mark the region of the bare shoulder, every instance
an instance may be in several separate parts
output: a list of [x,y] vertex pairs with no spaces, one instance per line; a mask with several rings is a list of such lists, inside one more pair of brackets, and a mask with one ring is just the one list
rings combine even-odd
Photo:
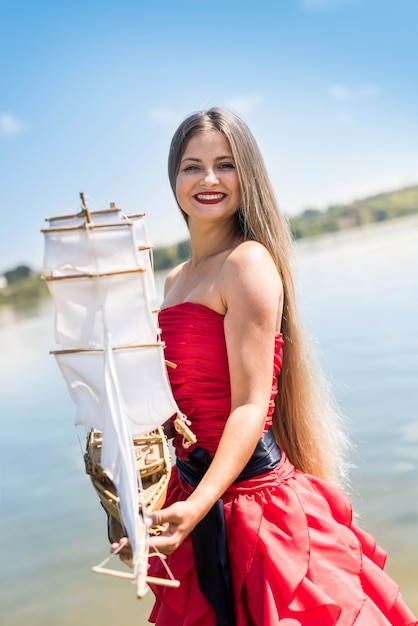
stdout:
[[186,262],[183,262],[172,269],[165,278],[164,289],[165,296],[172,287],[176,281],[182,270]]
[[246,241],[237,246],[226,259],[224,264],[223,271],[226,277],[244,280],[250,280],[255,277],[262,278],[262,274],[269,280],[276,280],[281,283],[276,266],[268,250],[260,243],[256,241]]
[[265,246],[257,241],[250,240],[241,243],[232,251],[227,260],[232,265],[234,264],[251,263],[255,261],[266,263],[274,267],[274,263],[272,258]]
[[246,241],[237,246],[228,256],[223,265],[222,272],[222,297],[227,309],[233,304],[240,306],[244,303],[249,304],[259,302],[267,303],[270,299],[272,304],[282,299],[283,287],[279,273],[269,252],[263,245],[255,241]]

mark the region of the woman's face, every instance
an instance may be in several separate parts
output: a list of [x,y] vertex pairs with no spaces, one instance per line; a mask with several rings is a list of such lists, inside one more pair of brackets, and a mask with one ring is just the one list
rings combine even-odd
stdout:
[[199,133],[192,137],[186,146],[181,162],[176,181],[176,197],[179,204],[188,217],[188,221],[196,219],[205,221],[229,218],[237,213],[241,199],[241,195],[237,172],[228,141],[221,133],[214,131],[206,131]]

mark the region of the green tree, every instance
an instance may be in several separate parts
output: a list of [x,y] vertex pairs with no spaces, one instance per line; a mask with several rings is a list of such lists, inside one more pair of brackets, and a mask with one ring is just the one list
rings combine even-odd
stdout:
[[13,269],[5,272],[4,275],[9,285],[31,276],[33,272],[29,266],[21,265]]

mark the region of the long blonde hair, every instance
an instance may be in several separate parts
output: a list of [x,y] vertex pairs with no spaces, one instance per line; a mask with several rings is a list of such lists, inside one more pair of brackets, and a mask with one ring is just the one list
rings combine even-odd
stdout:
[[[293,243],[287,219],[281,214],[258,146],[251,132],[243,121],[231,111],[221,108],[213,108],[190,115],[179,127],[172,138],[168,162],[169,179],[174,194],[181,160],[189,140],[196,134],[206,131],[216,131],[222,133],[228,141],[233,155],[241,189],[242,200],[237,216],[237,227],[244,239],[256,240],[265,246],[271,255],[283,282],[284,296],[282,331],[285,341],[282,369],[279,379],[279,388],[273,420],[273,427],[278,443],[295,466],[302,471],[333,482],[341,482],[345,472],[344,453],[346,440],[319,369],[313,358],[310,346],[298,313],[290,260]],[[187,216],[182,212],[187,222]]]

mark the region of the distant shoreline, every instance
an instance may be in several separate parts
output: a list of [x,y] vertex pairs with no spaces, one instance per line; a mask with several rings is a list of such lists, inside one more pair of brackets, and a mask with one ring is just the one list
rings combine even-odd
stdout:
[[[325,235],[353,230],[377,223],[384,223],[413,215],[418,214],[418,185],[380,194],[355,201],[347,205],[333,205],[322,211],[315,209],[307,209],[295,217],[289,217],[289,224],[295,241],[320,237]],[[154,248],[154,267],[156,271],[169,269],[188,259],[190,252],[188,240],[169,246]]]
[[[337,205],[328,207],[324,212],[316,209],[307,209],[300,214],[288,219],[293,234],[294,240],[298,243],[304,240],[311,241],[329,235],[351,232],[355,234],[361,232],[363,228],[374,225],[401,222],[406,218],[418,215],[418,185],[355,201],[348,205]],[[29,275],[23,278],[17,277],[5,287],[0,290],[0,306],[6,305],[19,307],[23,307],[37,302],[49,295],[48,288],[41,278],[41,274],[27,268]],[[154,271],[166,271],[189,258],[190,252],[188,239],[170,246],[156,246],[153,251]],[[13,274],[15,270],[11,270],[3,275]]]

